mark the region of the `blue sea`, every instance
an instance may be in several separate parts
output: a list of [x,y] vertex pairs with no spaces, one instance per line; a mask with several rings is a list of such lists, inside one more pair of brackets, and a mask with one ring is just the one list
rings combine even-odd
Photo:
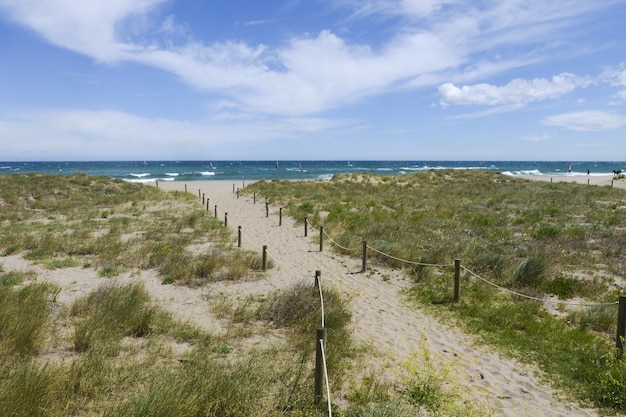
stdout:
[[548,176],[587,175],[588,169],[591,176],[611,176],[613,170],[619,169],[626,172],[626,162],[571,162],[565,161],[315,161],[304,161],[123,161],[53,162],[0,162],[0,174],[37,172],[63,174],[82,173],[117,178],[133,182],[176,181],[219,180],[268,180],[331,179],[335,174],[345,173],[366,172],[384,175],[393,175],[444,169],[467,170],[481,170],[497,172],[512,176]]

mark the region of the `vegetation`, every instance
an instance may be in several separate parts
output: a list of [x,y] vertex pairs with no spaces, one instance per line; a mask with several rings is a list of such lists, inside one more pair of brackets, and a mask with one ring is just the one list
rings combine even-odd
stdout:
[[198,286],[211,281],[235,279],[260,269],[260,260],[256,254],[232,249],[230,233],[196,204],[195,198],[190,194],[180,192],[166,193],[156,188],[102,177],[93,177],[81,174],[67,176],[34,174],[20,175],[0,175],[0,253],[4,255],[23,253],[24,258],[42,264],[51,269],[79,266],[96,268],[102,277],[110,277],[140,269],[155,268],[159,270],[164,282]]
[[[626,363],[615,350],[616,305],[547,308],[548,304],[497,290],[496,285],[534,298],[595,304],[614,303],[624,288],[623,278],[626,274],[626,192],[621,189],[563,183],[549,183],[521,180],[494,173],[441,170],[418,174],[391,176],[378,176],[367,174],[344,174],[324,182],[261,181],[247,188],[247,192],[255,192],[284,207],[287,213],[301,221],[306,217],[313,226],[323,225],[325,231],[343,248],[358,249],[363,241],[384,254],[373,251],[368,252],[369,261],[396,268],[404,267],[413,284],[406,296],[424,308],[432,309],[437,316],[456,321],[464,328],[517,359],[539,365],[554,385],[567,391],[571,396],[613,412],[626,410]],[[432,264],[449,264],[460,258],[463,266],[472,272],[463,276],[461,303],[452,303],[452,272],[450,268],[434,268],[421,265],[408,265],[400,259]],[[360,256],[360,251],[345,251],[350,256]],[[476,275],[494,284],[488,285]]]
[[[268,295],[235,299],[222,295],[212,295],[213,316],[225,323],[226,332],[214,335],[190,323],[177,321],[169,312],[157,306],[139,280],[120,286],[108,278],[149,268],[158,270],[164,284],[208,285],[217,280],[243,280],[257,277],[258,255],[233,249],[231,234],[199,207],[193,196],[177,192],[165,193],[153,187],[85,175],[58,176],[32,174],[0,176],[0,253],[4,256],[19,255],[37,265],[28,272],[5,270],[0,262],[0,415],[23,416],[236,416],[326,416],[326,406],[314,406],[312,365],[315,345],[311,340],[314,328],[320,325],[319,291],[302,283]],[[368,371],[364,365],[375,352],[354,342],[348,328],[350,322],[349,299],[333,288],[324,288],[325,323],[328,333],[327,363],[332,392],[345,392],[349,402],[340,406],[333,402],[333,414],[346,417],[422,415],[426,403],[431,415],[460,415],[461,405],[442,405],[438,398],[456,399],[460,394],[450,391],[446,372],[435,378],[439,384],[417,398],[416,392],[423,383],[421,365],[407,365],[404,390]],[[38,280],[39,271],[43,269],[96,268],[103,285],[68,305],[58,302],[60,287]]]

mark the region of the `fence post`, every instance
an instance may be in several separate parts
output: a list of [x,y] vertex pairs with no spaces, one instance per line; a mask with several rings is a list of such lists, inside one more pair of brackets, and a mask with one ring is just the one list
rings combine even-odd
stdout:
[[226,228],[228,225],[228,214],[229,213],[225,212],[224,225]]
[[454,265],[455,269],[454,286],[454,303],[459,302],[460,296],[460,261],[459,259],[455,259]]
[[367,249],[367,241],[364,240],[362,243],[362,268],[361,272],[364,273],[366,270]]
[[206,210],[209,211],[210,209],[209,199],[207,198]]
[[282,210],[283,210],[281,206],[279,209],[279,226],[282,226]]
[[267,198],[266,198],[265,202],[266,216],[267,217],[269,217],[269,202]]
[[304,237],[308,237],[308,220],[306,216],[304,219]]
[[235,193],[235,184],[233,183],[232,185],[233,189],[233,193]]
[[320,226],[320,234],[319,249],[321,253],[323,250],[323,226]]
[[255,205],[256,201],[256,192],[254,192],[253,195],[253,202]]
[[201,189],[198,189],[198,197],[200,200],[201,196]]
[[217,218],[217,205],[215,205],[214,208],[214,217]]
[[262,270],[265,271],[266,271],[267,267],[267,245],[263,245],[262,260]]
[[204,206],[205,202],[205,193],[202,193],[202,203]]
[[242,233],[241,226],[238,226],[238,247],[241,248],[242,238]]
[[618,319],[616,337],[616,346],[623,354],[624,350],[624,346],[626,335],[626,296],[620,296],[619,302],[618,313]]
[[187,184],[184,184],[184,188],[186,194],[187,191]]
[[326,344],[327,335],[326,328],[322,327],[317,329],[316,336],[316,351],[315,374],[315,404],[320,404],[323,398],[324,375],[324,371],[322,353],[322,348],[321,343]]
[[314,285],[315,289],[319,289],[321,277],[321,272],[320,270],[316,270],[315,273],[315,283]]

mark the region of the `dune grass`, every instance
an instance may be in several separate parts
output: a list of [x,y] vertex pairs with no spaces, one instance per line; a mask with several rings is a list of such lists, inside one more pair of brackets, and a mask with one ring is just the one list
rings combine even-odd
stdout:
[[[0,415],[25,416],[254,416],[327,416],[326,407],[313,405],[314,329],[320,325],[319,291],[302,283],[265,297],[251,296],[239,301],[216,296],[213,314],[228,327],[226,332],[213,335],[187,322],[180,322],[155,304],[142,284],[115,285],[106,278],[151,267],[160,273],[163,283],[199,286],[222,280],[244,280],[256,277],[259,264],[258,254],[233,249],[231,233],[205,213],[192,195],[177,192],[165,193],[153,187],[79,174],[67,176],[30,174],[0,176],[0,255],[24,257],[38,266],[33,271],[22,272],[0,269]],[[418,416],[422,406],[408,390],[398,391],[395,385],[367,371],[367,359],[376,353],[354,343],[350,331],[349,299],[333,288],[325,288],[328,368],[335,416]],[[38,280],[38,268],[57,269],[80,267],[97,269],[103,284],[91,293],[65,306],[56,301],[60,288]],[[407,380],[419,383],[415,372]],[[344,391],[348,402],[341,400]]]
[[[159,270],[165,282],[198,286],[205,282],[232,279],[259,269],[260,255],[233,249],[231,233],[199,206],[191,194],[179,192],[168,193],[153,187],[100,177],[77,174],[68,176],[35,174],[17,175],[0,175],[0,253],[4,255],[20,254],[26,259],[42,264],[51,269],[79,266],[96,268],[104,278],[139,269],[155,268]],[[201,248],[194,251],[188,249],[193,246]]]
[[469,274],[463,276],[461,304],[452,303],[452,269],[408,265],[399,259],[435,264],[451,264],[458,258],[464,267],[498,285],[535,297],[593,303],[615,302],[624,289],[626,270],[626,192],[620,189],[564,183],[533,182],[487,172],[441,170],[409,175],[379,176],[364,173],[338,175],[330,181],[262,181],[247,187],[246,192],[254,192],[285,208],[285,212],[301,221],[306,217],[315,228],[320,225],[341,246],[356,250],[345,254],[359,257],[362,240],[391,258],[370,250],[368,257],[369,264],[403,268],[413,284],[406,296],[440,317],[456,322],[468,331],[478,334],[480,339],[523,361],[539,365],[554,385],[565,390],[570,396],[612,412],[626,410],[626,364],[614,349],[616,307],[580,308],[577,312],[562,306],[557,314],[542,304],[500,292]]

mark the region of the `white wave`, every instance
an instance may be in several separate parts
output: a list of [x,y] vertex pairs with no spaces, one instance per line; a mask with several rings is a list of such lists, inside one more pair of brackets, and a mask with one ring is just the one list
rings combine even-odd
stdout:
[[200,171],[200,175],[205,176],[214,176],[215,174],[215,172],[205,171],[201,172]]
[[507,171],[503,171],[502,173],[503,175],[514,176],[528,176],[530,175],[543,176],[546,174],[543,174],[540,170],[534,169],[532,170],[527,170]]
[[165,175],[173,177],[175,177],[179,176],[179,173],[167,173],[166,171]]
[[149,173],[142,173],[140,174],[130,173],[131,176],[141,178],[146,177],[150,175]]

